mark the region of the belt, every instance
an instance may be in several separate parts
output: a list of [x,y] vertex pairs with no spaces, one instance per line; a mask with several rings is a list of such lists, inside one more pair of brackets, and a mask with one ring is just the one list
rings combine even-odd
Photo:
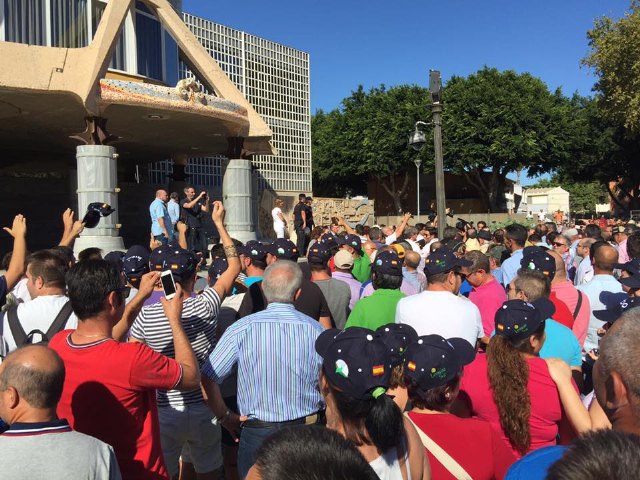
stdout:
[[279,422],[270,422],[257,419],[250,419],[242,424],[242,428],[274,428],[297,425],[311,425],[321,423],[324,418],[324,410],[297,419]]

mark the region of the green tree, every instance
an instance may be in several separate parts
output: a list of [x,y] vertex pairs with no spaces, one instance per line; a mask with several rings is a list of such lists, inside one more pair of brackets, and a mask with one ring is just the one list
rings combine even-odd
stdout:
[[588,144],[573,160],[561,166],[561,173],[574,179],[590,179],[598,181],[604,185],[621,214],[640,207],[640,170],[637,164],[640,153],[640,70],[640,3],[634,0],[628,13],[618,21],[605,17],[597,19],[593,29],[587,33],[591,51],[582,62],[593,69],[598,78],[594,88],[598,93],[594,100],[585,98],[582,111],[588,130]]
[[605,116],[619,124],[623,124],[630,134],[635,135],[640,134],[640,2],[632,1],[630,11],[622,18],[617,21],[607,17],[596,19],[594,28],[587,33],[591,51],[587,57],[583,59],[583,63],[593,69],[598,77],[595,88],[601,94],[598,98],[599,105]]
[[501,72],[494,68],[485,68],[468,77],[451,77],[443,92],[444,107],[443,128],[445,167],[460,175],[475,187],[487,210],[494,211],[503,211],[505,207],[504,193],[506,174],[524,168],[534,175],[551,171],[570,157],[584,142],[581,129],[575,125],[580,119],[572,102],[559,91],[551,93],[543,82],[529,74],[518,74],[513,71]]
[[573,102],[577,105],[577,112],[581,119],[575,123],[581,130],[581,135],[586,139],[581,148],[567,160],[558,165],[557,171],[561,178],[578,184],[593,181],[599,183],[609,194],[620,213],[625,214],[631,209],[640,208],[640,169],[638,169],[637,160],[640,156],[640,136],[630,136],[627,129],[623,125],[612,120],[604,113],[598,99],[574,96]]
[[404,85],[388,89],[383,85],[366,92],[361,86],[342,102],[341,108],[327,113],[319,111],[312,117],[312,153],[315,185],[322,191],[360,193],[360,189],[366,190],[365,180],[374,177],[393,199],[398,212],[403,212],[403,198],[407,190],[411,177],[415,172],[414,159],[419,155],[423,161],[423,169],[433,169],[433,158],[428,147],[418,154],[408,146],[407,139],[416,121],[425,119],[429,111],[429,94],[423,87]]

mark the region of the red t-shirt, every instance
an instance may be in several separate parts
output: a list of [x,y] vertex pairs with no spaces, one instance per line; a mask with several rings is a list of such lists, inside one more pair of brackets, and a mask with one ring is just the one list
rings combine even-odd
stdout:
[[569,309],[565,303],[556,296],[555,292],[552,291],[550,294],[549,299],[554,305],[556,309],[555,313],[550,317],[557,322],[571,329],[573,328],[574,320],[573,313]]
[[[502,479],[511,465],[517,460],[510,448],[505,445],[500,436],[489,423],[478,419],[463,419],[451,414],[425,414],[410,412],[409,416],[416,425],[444,450],[475,480],[485,480]],[[426,449],[431,468],[432,478],[438,480],[455,480],[455,477]]]
[[[529,422],[531,439],[530,451],[547,446],[556,445],[556,437],[558,433],[558,425],[563,417],[563,413],[559,396],[556,385],[551,377],[545,360],[538,357],[527,358],[529,369],[528,389],[531,403],[531,413]],[[488,363],[486,354],[478,354],[473,362],[465,367],[462,379],[459,398],[467,402],[473,415],[490,423],[518,459],[522,456],[512,447],[501,426],[498,408],[493,397],[493,392],[488,379]]]
[[48,345],[63,359],[66,374],[62,396],[57,409],[58,418],[66,418],[73,429],[101,440],[114,448],[123,479],[143,479],[154,480],[168,478],[161,450],[155,388],[167,390],[175,387],[181,379],[182,369],[179,363],[158,353],[141,343],[121,343],[111,339],[105,339],[86,345],[73,345],[70,336],[73,330],[66,330],[54,336]]

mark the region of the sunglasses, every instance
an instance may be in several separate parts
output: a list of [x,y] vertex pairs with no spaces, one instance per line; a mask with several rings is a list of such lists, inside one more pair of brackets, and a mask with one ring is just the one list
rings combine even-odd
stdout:
[[558,247],[563,246],[567,246],[566,244],[557,242],[553,242],[553,246]]

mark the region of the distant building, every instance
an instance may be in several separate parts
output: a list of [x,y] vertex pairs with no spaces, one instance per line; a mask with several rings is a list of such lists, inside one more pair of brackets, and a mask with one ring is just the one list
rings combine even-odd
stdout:
[[524,202],[526,210],[535,213],[542,211],[546,213],[559,210],[563,212],[570,212],[570,193],[560,187],[550,187],[548,188],[528,188],[524,190]]

